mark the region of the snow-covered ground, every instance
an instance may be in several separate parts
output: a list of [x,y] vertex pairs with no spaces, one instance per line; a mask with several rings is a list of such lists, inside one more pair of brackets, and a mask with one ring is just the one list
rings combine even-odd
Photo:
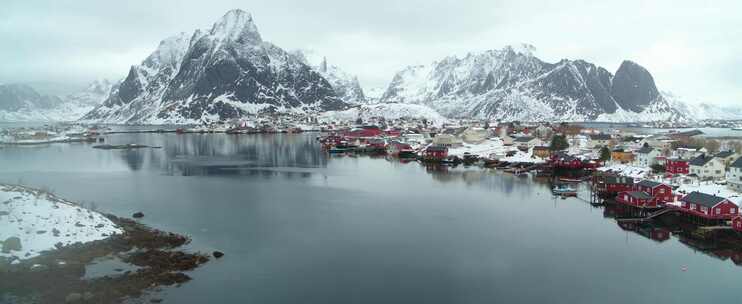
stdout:
[[533,164],[541,163],[545,163],[547,160],[539,158],[533,156],[533,149],[531,149],[527,152],[519,151],[514,155],[509,157],[505,157],[498,159],[501,161],[513,163],[535,163]]
[[696,191],[708,194],[726,198],[730,200],[739,206],[742,204],[742,194],[738,192],[734,191],[730,189],[725,185],[721,185],[710,181],[706,181],[702,182],[697,182],[686,184],[681,185],[675,192],[681,194],[687,194]]
[[635,179],[644,178],[650,173],[651,173],[651,169],[646,167],[640,167],[631,165],[623,164],[614,164],[606,166],[597,168],[597,170],[605,172],[609,171],[625,176],[630,177]]
[[46,251],[52,250],[59,246],[65,246],[77,243],[85,243],[108,238],[111,235],[124,233],[114,223],[100,213],[84,208],[45,192],[24,187],[0,184],[0,243],[0,257],[16,261],[35,257]]
[[459,147],[455,147],[449,148],[448,155],[453,156],[463,157],[465,153],[469,153],[473,155],[477,155],[481,157],[488,157],[493,154],[505,154],[505,148],[502,142],[498,139],[489,139],[491,140],[486,140],[481,143],[475,144],[463,143],[463,145]]

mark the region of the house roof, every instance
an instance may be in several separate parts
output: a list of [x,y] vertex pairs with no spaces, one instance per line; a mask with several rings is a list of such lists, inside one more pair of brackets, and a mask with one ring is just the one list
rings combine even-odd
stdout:
[[730,167],[742,169],[742,157],[737,158],[734,162],[730,165]]
[[646,187],[654,188],[661,185],[663,184],[653,181],[647,180],[643,180],[636,184]]
[[612,139],[610,135],[609,134],[605,134],[601,133],[602,134],[598,134],[590,135],[590,139],[593,140],[610,140]]
[[714,158],[711,156],[707,156],[704,154],[702,154],[697,157],[691,160],[689,163],[691,166],[704,166]]
[[735,153],[733,151],[727,150],[729,151],[722,151],[713,156],[719,158],[726,158],[734,155]]
[[646,192],[636,191],[629,191],[631,192],[627,192],[627,194],[634,198],[639,199],[652,199],[653,197],[647,193]]
[[681,201],[689,203],[692,203],[707,207],[713,207],[726,200],[725,198],[717,196],[694,191],[682,198]]
[[642,148],[637,151],[638,153],[643,154],[648,154],[652,152],[655,149],[649,146],[642,146]]
[[691,137],[700,135],[704,134],[703,132],[697,129],[693,129],[695,130],[691,130],[682,132],[668,133],[667,135],[671,137],[682,137],[680,136],[687,137]]
[[434,152],[438,152],[447,151],[448,149],[448,148],[441,146],[428,146],[426,149],[426,151]]
[[633,179],[627,178],[629,177],[619,176],[608,176],[604,179],[607,184],[633,184]]
[[530,142],[530,141],[535,139],[535,137],[529,136],[521,136],[523,137],[518,137],[514,139],[514,142]]

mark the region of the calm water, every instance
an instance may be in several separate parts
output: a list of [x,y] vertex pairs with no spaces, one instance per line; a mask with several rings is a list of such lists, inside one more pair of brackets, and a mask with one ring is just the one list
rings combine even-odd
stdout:
[[226,257],[208,264],[190,274],[195,279],[180,288],[167,289],[160,295],[169,303],[646,303],[705,303],[710,301],[734,303],[740,299],[742,267],[686,246],[674,236],[663,243],[621,229],[613,219],[604,217],[604,211],[577,199],[553,200],[548,185],[529,178],[515,178],[504,173],[476,168],[434,169],[415,163],[404,164],[379,158],[330,157],[322,153],[314,139],[317,134],[228,136],[224,135],[127,134],[107,136],[107,143],[143,143],[164,148],[126,151],[101,151],[84,144],[58,144],[40,147],[7,147],[0,150],[0,181],[52,188],[57,194],[121,216],[142,210],[147,216],[142,221],[155,227],[193,236],[193,250],[226,252]]

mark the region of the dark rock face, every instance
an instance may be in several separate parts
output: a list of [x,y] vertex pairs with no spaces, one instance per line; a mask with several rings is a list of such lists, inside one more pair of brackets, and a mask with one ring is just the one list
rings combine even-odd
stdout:
[[641,111],[660,96],[659,92],[656,87],[654,80],[650,73],[643,67],[631,61],[623,61],[614,77],[611,89],[611,93],[619,104],[625,109],[637,112]]
[[312,110],[334,110],[346,108],[346,104],[340,100],[327,80],[296,56],[270,43],[263,41],[249,13],[235,10],[229,12],[208,31],[197,30],[190,38],[184,34],[164,40],[155,52],[139,66],[133,66],[127,77],[104,104],[85,116],[83,120],[129,123],[162,123],[207,122],[241,117],[248,113],[285,111],[293,109]]

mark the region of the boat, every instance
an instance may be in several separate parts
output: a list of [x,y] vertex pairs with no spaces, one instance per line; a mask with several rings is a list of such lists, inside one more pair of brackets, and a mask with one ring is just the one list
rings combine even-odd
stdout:
[[734,131],[742,131],[742,127],[735,127],[731,129]]
[[560,185],[556,185],[552,190],[552,194],[564,197],[573,196],[577,196],[577,190],[565,184],[558,184]]
[[349,144],[346,142],[342,142],[332,147],[328,150],[329,153],[334,154],[346,153],[355,152],[358,147],[354,145]]
[[513,172],[514,176],[521,177],[526,177],[528,176],[528,172],[525,170],[516,170]]

